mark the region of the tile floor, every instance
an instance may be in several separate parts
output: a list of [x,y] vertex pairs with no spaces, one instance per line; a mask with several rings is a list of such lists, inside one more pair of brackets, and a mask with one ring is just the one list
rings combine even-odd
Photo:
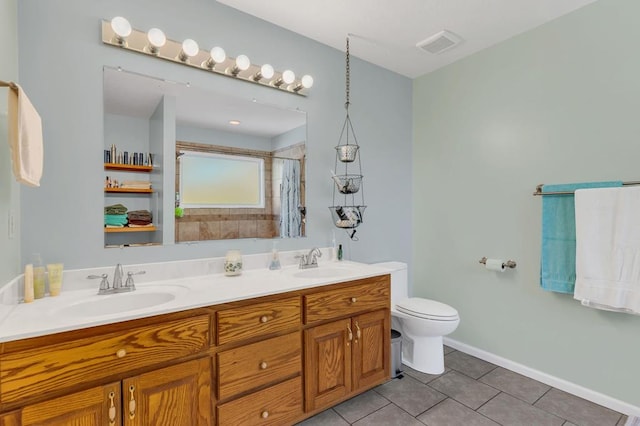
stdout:
[[513,426],[622,426],[628,418],[616,412],[451,348],[445,346],[445,372],[439,376],[421,373],[404,366],[403,379],[394,379],[302,422],[298,426],[344,426],[348,425],[365,426],[377,425],[384,426]]

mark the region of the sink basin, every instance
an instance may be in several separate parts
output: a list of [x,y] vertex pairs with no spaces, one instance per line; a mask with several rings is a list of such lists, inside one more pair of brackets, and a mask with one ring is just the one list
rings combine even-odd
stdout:
[[109,295],[93,296],[91,298],[73,303],[59,310],[59,314],[75,317],[92,317],[122,313],[158,306],[173,301],[181,290],[186,290],[185,288],[177,286],[164,286],[151,289],[137,290],[130,293],[121,293]]
[[332,267],[320,267],[311,269],[301,270],[293,274],[294,277],[301,278],[330,278],[339,277],[351,274],[352,270],[347,268],[337,267]]

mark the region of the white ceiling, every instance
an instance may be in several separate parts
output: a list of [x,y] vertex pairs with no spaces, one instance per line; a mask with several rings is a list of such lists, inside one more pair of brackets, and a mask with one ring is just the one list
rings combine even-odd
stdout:
[[[344,51],[346,35],[351,34],[350,50],[352,55],[411,78],[415,78],[540,25],[595,1],[591,0],[305,0],[270,0],[266,1],[244,0],[218,0],[219,2],[335,48]],[[416,44],[441,31],[447,30],[462,38],[463,42],[454,48],[438,54],[432,54],[417,48]]]

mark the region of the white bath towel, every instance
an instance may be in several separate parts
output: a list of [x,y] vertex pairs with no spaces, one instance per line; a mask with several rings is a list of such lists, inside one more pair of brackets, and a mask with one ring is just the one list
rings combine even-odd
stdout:
[[8,112],[9,140],[14,174],[17,181],[30,186],[40,186],[43,169],[43,142],[41,118],[27,96],[19,85],[15,85],[8,92]]
[[574,298],[581,301],[583,305],[601,309],[640,314],[640,187],[627,187],[623,188],[606,188],[575,190],[576,241],[576,280]]

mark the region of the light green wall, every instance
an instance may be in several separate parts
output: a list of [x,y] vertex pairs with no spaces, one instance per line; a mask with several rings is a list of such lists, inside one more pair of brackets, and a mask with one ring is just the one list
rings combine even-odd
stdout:
[[[1,88],[0,93],[0,286],[16,276],[21,269],[20,260],[20,188],[12,173],[9,147],[7,141],[8,137],[7,116],[7,88]],[[0,80],[9,81],[18,81],[17,21],[17,0],[0,0],[0,61]],[[14,235],[10,238],[9,229],[10,216],[12,216],[14,228]]]
[[[640,180],[640,24],[640,3],[636,0],[603,0],[414,81],[413,98],[414,140],[414,241],[413,245],[414,293],[448,303],[460,311],[461,322],[454,339],[640,407],[637,376],[640,347],[640,317],[585,308],[568,296],[544,292],[539,287],[541,198],[532,196],[536,184],[608,180]],[[486,271],[477,261],[483,256],[513,259],[519,264],[515,270],[502,273]]]

